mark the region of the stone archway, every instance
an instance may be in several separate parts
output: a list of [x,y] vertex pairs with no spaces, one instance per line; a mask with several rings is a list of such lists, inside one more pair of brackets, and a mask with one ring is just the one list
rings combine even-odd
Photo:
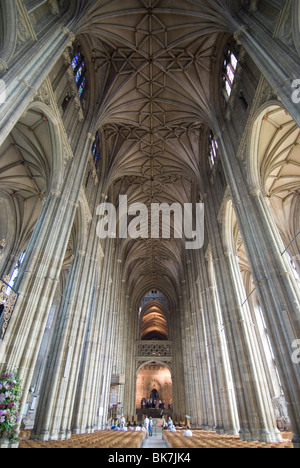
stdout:
[[150,407],[145,409],[150,409],[169,410],[173,403],[173,385],[171,372],[166,365],[165,367],[162,363],[154,362],[147,362],[139,370],[137,374],[136,393],[136,406],[137,410],[142,409],[142,400],[144,399],[149,400],[154,394],[154,389],[157,396],[158,402],[161,401],[161,404],[157,404],[150,408]]
[[155,389],[157,388],[153,388],[152,392],[151,390],[150,398],[154,400],[160,399],[159,398],[159,394],[157,390]]
[[[271,102],[262,108],[255,121],[251,138],[251,149],[248,164],[249,173],[254,190],[258,190],[263,194],[265,203],[264,208],[272,223],[274,234],[280,250],[284,253],[288,252],[299,274],[300,270],[300,245],[298,235],[300,228],[299,214],[300,206],[299,198],[300,176],[299,160],[300,152],[300,129],[292,117],[285,109],[275,102]],[[287,266],[290,258],[284,256]]]

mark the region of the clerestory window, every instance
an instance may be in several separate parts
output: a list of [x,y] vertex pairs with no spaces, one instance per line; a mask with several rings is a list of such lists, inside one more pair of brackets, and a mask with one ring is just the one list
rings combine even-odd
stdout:
[[79,51],[75,54],[71,63],[72,69],[73,69],[75,82],[77,86],[79,99],[83,97],[86,89],[87,81],[86,77],[87,71],[85,60],[80,50],[77,50]]
[[237,55],[233,50],[231,47],[227,47],[224,57],[224,61],[222,69],[222,73],[223,85],[225,92],[226,97],[229,99],[230,95],[231,97],[232,89],[236,76],[236,73],[238,64],[238,60]]
[[92,153],[95,166],[97,166],[98,161],[100,160],[101,154],[100,137],[98,132],[97,131],[94,142],[92,146]]
[[217,141],[214,137],[214,135],[212,131],[210,131],[209,138],[209,145],[208,143],[209,149],[209,162],[211,169],[213,168],[216,163],[217,157],[218,159],[218,145]]
[[20,269],[23,262],[25,256],[25,252],[23,252],[19,257],[19,258],[14,267],[14,269],[10,278],[9,283],[9,285],[12,289],[14,286],[14,284],[19,275]]

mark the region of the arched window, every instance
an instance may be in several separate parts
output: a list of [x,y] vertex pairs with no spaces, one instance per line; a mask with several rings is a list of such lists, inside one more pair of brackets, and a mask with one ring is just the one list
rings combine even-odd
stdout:
[[14,269],[9,281],[9,285],[12,289],[19,274],[21,266],[25,256],[25,252],[23,252],[20,256],[18,260],[15,265]]
[[100,139],[99,133],[97,131],[96,135],[92,148],[92,153],[95,166],[97,165],[97,164],[100,159],[101,154]]
[[231,95],[233,84],[236,76],[236,72],[238,64],[238,55],[237,51],[232,48],[234,47],[228,46],[226,49],[224,56],[224,60],[222,70],[222,76],[223,84],[225,95],[228,100]]
[[85,60],[80,50],[78,50],[76,54],[75,54],[71,63],[72,68],[73,70],[75,82],[77,86],[78,90],[78,94],[79,98],[82,98],[86,89],[86,74],[87,72]]
[[210,131],[209,138],[209,162],[211,169],[213,168],[216,162],[218,155],[218,144],[216,139],[215,139],[212,131]]
[[289,260],[290,263],[296,280],[300,283],[300,276],[297,270],[297,267],[291,256],[288,252],[286,252],[287,256],[288,256]]

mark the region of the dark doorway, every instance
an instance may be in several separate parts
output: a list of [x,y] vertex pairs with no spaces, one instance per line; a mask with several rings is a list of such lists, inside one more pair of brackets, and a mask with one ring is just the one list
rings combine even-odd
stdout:
[[155,389],[153,389],[150,396],[150,399],[154,400],[158,400],[159,399],[159,395],[157,390]]

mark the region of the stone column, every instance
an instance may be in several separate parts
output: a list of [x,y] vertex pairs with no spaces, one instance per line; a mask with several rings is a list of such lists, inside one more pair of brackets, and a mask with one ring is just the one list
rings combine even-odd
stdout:
[[135,308],[135,304],[133,304],[129,297],[128,302],[126,313],[127,317],[127,321],[126,332],[128,335],[127,339],[127,343],[125,351],[127,357],[125,365],[125,373],[126,377],[124,391],[124,405],[127,409],[127,413],[131,415],[136,415],[136,390],[137,370],[137,366],[135,357],[136,347],[136,341],[138,337],[137,329],[138,327],[137,305]]
[[[65,294],[66,298],[62,305],[58,315],[58,320],[50,354],[50,361],[43,384],[34,431],[36,437],[46,440],[53,438],[67,439],[71,432],[71,428],[74,404],[77,393],[77,386],[82,359],[91,312],[94,295],[95,269],[97,259],[98,245],[96,238],[96,229],[95,225],[82,208],[80,220],[82,222],[81,229],[77,234],[77,245],[74,245],[74,260],[68,278]],[[85,405],[83,404],[80,411],[84,411]]]
[[40,40],[31,44],[21,56],[18,54],[16,58],[10,65],[9,69],[2,74],[1,78],[6,84],[6,99],[5,103],[1,105],[0,124],[0,147],[9,135],[15,124],[26,110],[33,99],[52,68],[68,46],[74,41],[75,37],[68,29],[64,27],[58,22],[55,26],[45,32]]
[[[19,368],[24,390],[24,405],[30,384],[45,328],[48,316],[56,289],[62,264],[67,247],[77,208],[82,181],[87,162],[87,155],[90,150],[90,141],[87,137],[67,169],[62,191],[50,191],[44,204],[28,246],[22,267],[22,271],[17,280],[16,289],[21,292],[5,338],[6,358],[6,368]],[[82,136],[86,133],[82,130]]]
[[229,371],[228,360],[228,353],[226,348],[226,344],[222,338],[222,325],[218,315],[218,305],[216,288],[213,279],[209,273],[211,270],[210,259],[210,255],[208,255],[207,263],[202,251],[196,257],[198,268],[197,288],[202,309],[202,313],[207,324],[208,344],[208,351],[210,355],[211,374],[213,383],[215,404],[216,420],[216,429],[218,433],[234,434],[238,434],[238,423],[236,415],[236,410],[235,401],[232,394],[233,391],[231,382],[232,378]]
[[201,410],[202,413],[200,418],[202,428],[209,430],[214,430],[216,423],[215,408],[214,393],[211,380],[211,368],[210,357],[208,351],[208,340],[205,320],[203,314],[203,310],[199,302],[199,297],[196,288],[196,281],[194,269],[194,263],[195,257],[198,253],[193,252],[193,257],[187,253],[187,257],[191,257],[188,261],[186,270],[191,292],[191,302],[190,306],[193,310],[192,315],[192,333],[195,334],[196,342],[196,347],[195,354],[196,358],[195,363],[197,371],[199,370],[199,376],[195,369],[194,375],[197,380],[196,395],[200,397],[196,399],[196,408],[199,404],[202,399]]
[[113,313],[114,311],[111,304],[112,284],[112,270],[114,263],[114,258],[115,252],[113,239],[106,239],[103,248],[104,253],[103,270],[103,275],[101,283],[100,300],[98,306],[98,311],[103,317],[99,329],[99,339],[101,339],[101,345],[99,351],[99,365],[97,371],[98,383],[97,381],[98,391],[96,407],[98,410],[97,427],[98,431],[104,428],[107,416],[107,410],[106,403],[110,388],[111,372],[111,365],[112,367],[111,356],[112,352],[111,345],[111,339],[114,332],[115,317]]
[[185,299],[184,283],[181,287],[180,306],[180,313],[181,323],[180,325],[182,333],[181,341],[182,345],[183,370],[185,390],[186,404],[187,414],[191,415],[193,408],[191,401],[191,390],[190,386],[192,381],[193,376],[190,368],[191,364],[191,352],[188,343],[191,338],[189,335],[189,322],[186,310],[187,306]]
[[108,311],[109,315],[109,321],[106,334],[106,343],[104,351],[105,361],[105,366],[103,370],[103,375],[104,389],[102,406],[104,410],[104,415],[102,425],[104,429],[107,418],[109,404],[111,381],[113,370],[113,362],[117,336],[116,330],[118,311],[118,303],[117,299],[119,294],[120,280],[120,264],[117,257],[117,250],[115,244],[115,240],[112,240],[113,244],[113,258],[111,270],[110,293],[110,299]]
[[[124,376],[126,363],[127,353],[126,354],[128,336],[126,322],[128,321],[128,317],[126,317],[127,309],[127,304],[129,296],[126,296],[125,287],[125,282],[120,280],[120,288],[117,288],[118,294],[118,307],[117,320],[116,333],[114,345],[113,349],[115,354],[114,356],[113,369],[113,374],[120,376]],[[118,387],[118,402],[122,402],[124,405],[124,385],[120,384]],[[122,265],[122,261],[118,258],[118,264],[121,270]],[[127,415],[127,410],[124,406],[123,412]]]
[[188,401],[188,413],[191,417],[191,422],[193,425],[197,425],[199,418],[199,401],[197,397],[199,393],[198,387],[199,377],[199,366],[197,360],[197,354],[198,346],[193,313],[194,306],[193,301],[194,299],[192,295],[189,275],[190,269],[190,264],[189,260],[186,264],[186,280],[182,282],[182,292],[184,301],[183,320],[185,335],[185,365],[188,371],[186,385],[186,393]]
[[300,336],[300,326],[299,297],[298,292],[295,288],[291,270],[287,265],[282,257],[278,243],[278,236],[272,228],[271,217],[266,211],[266,206],[259,191],[254,191],[250,194],[247,181],[241,169],[240,162],[236,158],[230,139],[230,132],[223,131],[220,138],[221,156],[226,177],[230,188],[235,212],[259,299],[276,360],[289,410],[289,414],[294,432],[294,445],[300,444],[300,372],[299,365],[292,360],[293,344]]
[[184,414],[189,414],[187,410],[187,405],[186,388],[184,374],[184,356],[182,340],[185,332],[181,325],[181,310],[180,308],[181,298],[177,307],[171,308],[170,321],[170,338],[173,344],[172,378],[173,386],[173,404],[174,412]]
[[[77,389],[72,421],[72,433],[80,434],[93,432],[95,427],[97,410],[96,405],[97,396],[98,370],[100,363],[101,335],[103,313],[99,313],[97,305],[99,298],[99,275],[96,271],[94,283],[93,300],[91,306],[91,310],[88,334],[86,338],[84,356],[81,363],[80,376],[80,382]],[[99,259],[95,261],[99,262]]]
[[[184,378],[187,412],[191,417],[191,421],[192,425],[200,425],[204,418],[205,423],[213,427],[214,423],[213,419],[203,417],[202,411],[210,415],[211,406],[209,403],[209,390],[207,385],[208,379],[206,355],[205,351],[201,345],[198,337],[201,333],[197,329],[195,313],[193,312],[194,306],[194,298],[191,290],[189,274],[187,270],[191,267],[189,261],[186,267],[186,279],[182,283],[181,325],[182,333],[183,367],[185,375],[185,380]],[[202,336],[202,343],[205,337]]]
[[250,14],[244,10],[238,14],[240,23],[234,37],[240,42],[259,69],[263,74],[296,122],[300,127],[300,108],[299,103],[294,99],[296,89],[293,85],[294,80],[298,80],[300,76],[299,56],[292,49],[277,38],[275,39],[267,29]]
[[213,193],[208,190],[207,197],[207,216],[208,230],[217,284],[224,323],[224,329],[227,340],[234,386],[237,399],[237,405],[239,417],[241,438],[245,440],[277,441],[277,432],[275,417],[269,413],[269,406],[268,397],[264,392],[265,387],[264,378],[260,371],[261,367],[259,363],[260,357],[256,352],[256,344],[253,336],[250,337],[245,316],[241,309],[233,275],[224,247],[216,216],[214,212]]
[[85,329],[86,316],[87,308],[82,310],[81,307],[77,307],[77,301],[78,280],[82,273],[84,267],[86,252],[80,251],[75,254],[75,256],[69,276],[65,296],[69,300],[64,302],[59,314],[59,322],[55,336],[54,345],[51,351],[51,361],[45,379],[40,398],[35,427],[33,432],[35,437],[45,440],[57,439],[64,440],[69,438],[70,433],[69,420],[66,414],[72,406],[76,392],[77,370],[74,366],[78,366],[79,355],[78,348],[82,346],[82,341]]

